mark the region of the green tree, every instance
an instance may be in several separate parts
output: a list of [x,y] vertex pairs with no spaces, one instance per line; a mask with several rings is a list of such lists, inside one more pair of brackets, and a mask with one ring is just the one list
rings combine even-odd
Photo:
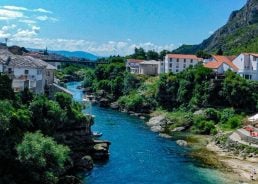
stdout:
[[153,50],[149,50],[148,52],[147,50],[146,56],[147,60],[159,60],[159,54]]
[[14,97],[14,92],[12,88],[12,80],[10,79],[9,78],[7,75],[0,74],[0,99],[8,99],[13,100],[15,96]]
[[34,133],[26,133],[21,143],[17,147],[18,160],[24,165],[27,170],[23,170],[29,176],[25,179],[29,182],[27,183],[53,184],[58,182],[58,178],[64,171],[64,167],[66,163],[69,159],[69,155],[70,151],[68,147],[61,145],[57,144],[52,138],[45,136],[39,132]]

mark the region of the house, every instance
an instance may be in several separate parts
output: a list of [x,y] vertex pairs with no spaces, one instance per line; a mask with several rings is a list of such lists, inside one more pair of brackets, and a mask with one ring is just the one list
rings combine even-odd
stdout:
[[156,75],[160,74],[160,62],[158,61],[152,60],[150,61],[144,61],[139,63],[139,74],[148,75]]
[[211,59],[205,60],[204,67],[212,69],[216,74],[223,74],[228,70],[230,70],[236,72],[238,71],[238,67],[232,62],[235,57],[233,56],[225,56],[214,55],[210,58]]
[[139,72],[140,68],[139,70],[140,65],[139,64],[145,60],[130,59],[127,59],[126,63],[126,67],[127,71],[128,71],[133,74],[137,74],[141,73]]
[[2,69],[2,72],[7,74],[12,80],[12,86],[15,92],[18,92],[24,90],[24,88],[29,88],[33,93],[34,91],[37,95],[38,94],[44,93],[45,89],[45,85],[50,85],[54,80],[54,76],[52,73],[54,72],[55,68],[50,66],[49,64],[41,60],[33,58],[29,56],[25,56],[15,55],[10,52],[6,49],[0,49],[0,69]]
[[201,62],[202,62],[202,58],[198,58],[197,56],[193,55],[175,54],[167,54],[165,57],[164,65],[163,70],[167,73],[171,72],[176,73],[180,72],[191,66],[193,66]]
[[163,73],[163,67],[164,63],[163,61],[149,60],[151,61],[143,60],[131,59],[127,59],[126,65],[127,71],[131,71],[129,72],[135,74],[152,75],[157,75],[161,73]]
[[254,80],[258,80],[258,54],[256,53],[242,53],[233,60],[234,65],[238,67],[238,71],[237,73],[241,76],[247,79]]

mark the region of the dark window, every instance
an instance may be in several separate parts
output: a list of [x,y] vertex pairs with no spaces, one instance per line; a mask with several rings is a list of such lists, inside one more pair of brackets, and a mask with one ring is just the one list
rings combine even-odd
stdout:
[[172,67],[172,63],[170,63],[169,65],[170,69]]
[[12,73],[12,68],[8,68],[8,72],[9,74]]
[[183,68],[186,68],[186,64],[185,65],[184,63]]
[[172,58],[170,58],[170,62],[172,62]]
[[192,58],[190,62],[193,63],[193,59]]
[[184,63],[186,63],[186,59],[184,59]]
[[178,72],[178,69],[175,71]]
[[29,70],[25,70],[24,72],[26,76],[27,75],[29,74]]
[[177,59],[177,62],[179,62],[179,59]]

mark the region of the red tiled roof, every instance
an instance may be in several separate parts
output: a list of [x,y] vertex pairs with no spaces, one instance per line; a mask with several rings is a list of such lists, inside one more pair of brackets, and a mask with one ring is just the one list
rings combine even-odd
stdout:
[[198,60],[202,60],[202,58],[198,58],[196,55],[192,55],[180,54],[167,54],[168,59],[169,58],[182,59],[191,59]]
[[204,67],[212,69],[218,69],[221,65],[223,62],[213,61],[211,62],[209,62],[205,64],[204,63]]
[[215,61],[225,63],[230,66],[230,67],[236,71],[238,70],[238,66],[237,68],[233,63],[231,59],[234,57],[230,56],[224,56],[214,55],[212,56]]
[[127,62],[132,63],[139,63],[144,62],[144,60],[132,59],[127,59]]

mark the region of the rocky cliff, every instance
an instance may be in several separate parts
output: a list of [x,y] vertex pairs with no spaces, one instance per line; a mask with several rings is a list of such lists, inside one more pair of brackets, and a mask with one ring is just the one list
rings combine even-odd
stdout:
[[177,49],[172,52],[176,53],[195,53],[199,50],[203,50],[207,52],[212,53],[216,52],[220,48],[227,54],[237,54],[241,52],[258,52],[258,0],[248,0],[245,6],[241,9],[237,11],[233,11],[230,16],[228,22],[207,39],[202,42],[201,44],[197,45],[184,45]]

